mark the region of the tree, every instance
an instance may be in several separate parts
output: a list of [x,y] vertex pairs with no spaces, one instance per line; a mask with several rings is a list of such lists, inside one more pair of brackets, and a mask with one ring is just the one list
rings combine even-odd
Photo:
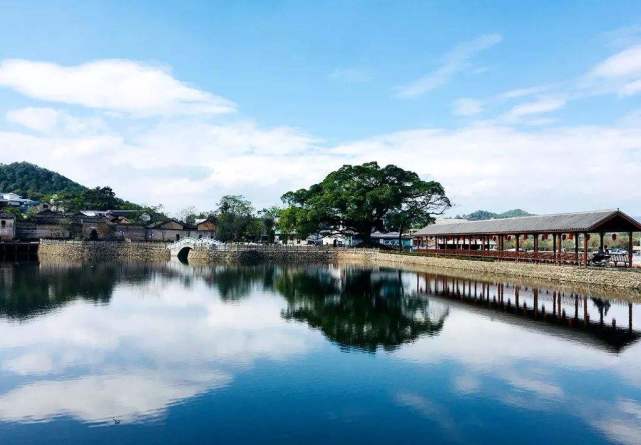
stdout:
[[296,220],[296,232],[300,234],[325,229],[338,233],[357,233],[366,245],[371,245],[371,232],[395,230],[402,231],[433,221],[434,215],[442,214],[451,205],[442,185],[435,181],[424,181],[415,173],[390,164],[382,168],[375,161],[359,165],[346,165],[331,173],[319,183],[308,188],[289,192],[282,196],[283,201],[296,210],[291,211]]
[[1,209],[0,207],[0,211],[6,214],[12,215],[16,220],[19,220],[24,219],[25,215],[23,213],[19,208],[15,207],[2,207]]
[[254,218],[254,209],[250,201],[241,195],[227,195],[222,197],[218,204],[217,215],[218,225],[217,232],[218,238],[222,241],[231,241],[236,242],[247,238]]
[[270,243],[274,243],[275,235],[276,222],[278,218],[280,211],[278,207],[272,206],[274,207],[266,208],[258,212],[261,228],[261,239],[266,241]]

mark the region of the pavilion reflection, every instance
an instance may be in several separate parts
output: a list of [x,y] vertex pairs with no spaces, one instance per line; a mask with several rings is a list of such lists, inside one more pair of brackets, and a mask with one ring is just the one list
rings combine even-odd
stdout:
[[[431,299],[437,298],[459,307],[499,319],[505,322],[597,347],[611,352],[618,353],[641,337],[641,333],[633,329],[633,303],[622,303],[575,293],[566,293],[556,289],[524,286],[501,282],[473,280],[439,274],[424,273],[416,275],[416,291],[418,295],[424,295]],[[614,303],[625,310],[618,313],[627,315],[625,323],[619,325],[614,317],[606,324],[605,317]],[[595,308],[598,315],[598,321],[593,320],[591,314]]]

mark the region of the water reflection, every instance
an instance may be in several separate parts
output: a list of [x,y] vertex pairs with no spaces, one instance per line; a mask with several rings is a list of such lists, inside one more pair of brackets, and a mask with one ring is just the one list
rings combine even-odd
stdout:
[[296,270],[283,273],[276,279],[275,288],[287,299],[288,307],[283,312],[284,319],[300,321],[320,330],[331,340],[346,348],[353,348],[374,352],[380,347],[386,350],[392,350],[407,342],[411,342],[424,335],[437,335],[441,330],[448,314],[447,307],[420,297],[414,292],[407,292],[399,271],[392,271],[351,268],[339,270],[335,275],[318,268],[306,270]]
[[[331,443],[361,438],[371,443],[396,441],[399,428],[407,443],[418,443],[428,436],[436,442],[527,442],[636,443],[641,434],[641,356],[639,307],[606,296],[492,280],[473,280],[436,273],[414,273],[382,268],[322,266],[288,267],[194,267],[172,262],[164,265],[83,265],[45,264],[0,265],[0,423],[0,441],[11,444],[10,431],[22,431],[22,442],[93,443],[104,428],[81,429],[73,439],[56,437],[53,425],[112,424],[116,417],[124,427],[157,431],[156,442],[164,441],[166,431],[172,430],[177,442],[190,442],[183,433],[193,431],[225,443],[285,442]],[[496,418],[508,419],[519,427],[502,428],[497,437]],[[145,443],[139,435],[113,438],[112,442]],[[30,434],[31,423],[46,421],[38,431],[49,434]],[[307,425],[322,424],[324,431],[311,433]]]
[[[508,283],[470,280],[434,274],[418,274],[417,279],[417,292],[428,296],[446,298],[450,303],[463,304],[479,312],[500,318],[504,321],[533,329],[541,330],[547,333],[604,348],[613,352],[620,352],[627,346],[637,341],[641,336],[639,332],[633,330],[632,303],[619,304],[627,309],[626,326],[617,325],[617,319],[612,316],[610,324],[604,322],[612,303],[601,298],[591,298],[573,293],[568,295],[555,289],[530,288]],[[589,306],[591,300],[599,315],[598,323],[591,320]]]

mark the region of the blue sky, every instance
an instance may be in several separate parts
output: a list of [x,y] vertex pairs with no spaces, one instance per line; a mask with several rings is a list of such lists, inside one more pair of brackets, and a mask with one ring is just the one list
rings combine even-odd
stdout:
[[163,202],[171,212],[190,205],[209,210],[223,193],[244,193],[260,206],[279,203],[279,195],[292,188],[307,186],[341,164],[371,161],[394,163],[443,182],[456,205],[453,214],[483,208],[498,210],[519,207],[538,212],[618,207],[641,215],[641,8],[637,2],[147,2],[0,2],[0,162],[27,160],[61,172],[88,185],[110,184],[123,197],[149,204]]

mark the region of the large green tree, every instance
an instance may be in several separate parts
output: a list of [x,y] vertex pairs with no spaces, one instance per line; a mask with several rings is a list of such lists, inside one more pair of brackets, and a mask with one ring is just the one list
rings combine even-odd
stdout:
[[366,245],[370,245],[372,231],[403,231],[432,222],[434,216],[443,213],[451,204],[442,185],[435,181],[424,181],[415,173],[393,165],[388,165],[382,168],[374,161],[360,165],[346,165],[331,173],[319,183],[308,188],[289,192],[282,196],[283,201],[292,209],[288,215],[288,223],[295,226],[296,233],[301,237],[318,230],[326,229],[336,233],[357,233]]
[[216,215],[218,224],[217,233],[218,238],[222,241],[230,241],[235,242],[248,239],[254,231],[254,216],[255,210],[250,201],[241,195],[226,195],[221,198],[218,204],[217,214]]

